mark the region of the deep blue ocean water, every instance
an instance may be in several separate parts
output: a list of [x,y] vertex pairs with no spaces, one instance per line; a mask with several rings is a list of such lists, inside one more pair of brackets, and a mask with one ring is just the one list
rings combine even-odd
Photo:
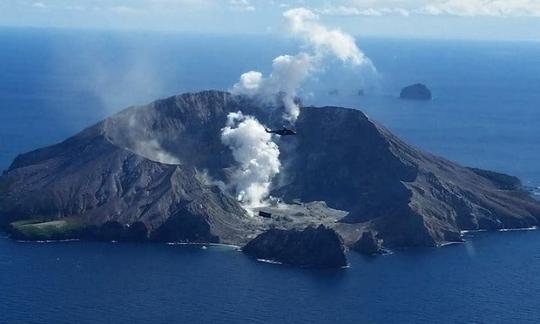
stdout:
[[537,323],[540,318],[538,274],[540,270],[540,231],[523,231],[477,235],[466,243],[437,249],[411,249],[383,257],[366,258],[350,252],[351,268],[331,271],[308,270],[257,262],[232,249],[217,247],[203,249],[199,246],[173,246],[162,244],[122,244],[77,242],[55,243],[22,243],[0,238],[0,323],[309,323]]
[[[20,243],[0,238],[0,323],[185,323],[196,322],[259,323],[356,322],[379,323],[479,323],[538,322],[540,318],[540,284],[537,278],[540,268],[540,231],[479,233],[464,244],[435,249],[408,250],[373,259],[350,253],[351,268],[334,271],[304,270],[256,262],[234,250],[221,247],[179,246],[74,242],[56,243]],[[530,43],[379,39],[359,39],[360,46],[374,62],[380,75],[376,82],[330,63],[303,90],[305,104],[331,104],[359,108],[412,144],[465,165],[487,168],[519,176],[527,186],[540,187],[540,43]],[[272,57],[299,50],[295,41],[253,36],[229,37],[219,36],[55,30],[0,29],[0,169],[5,169],[17,154],[59,141],[129,105],[149,102],[154,99],[187,91],[230,88],[241,73],[253,69],[269,72]],[[433,102],[407,102],[396,99],[402,85],[424,81],[434,92]],[[365,97],[356,95],[360,87],[366,91]],[[332,89],[339,89],[339,95],[327,95]]]

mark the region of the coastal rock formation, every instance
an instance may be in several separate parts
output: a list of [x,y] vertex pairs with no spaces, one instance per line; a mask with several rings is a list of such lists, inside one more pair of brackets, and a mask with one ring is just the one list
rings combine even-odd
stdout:
[[479,169],[475,168],[468,168],[472,171],[483,177],[488,179],[495,185],[500,189],[505,190],[525,190],[520,179],[516,177],[492,171]]
[[419,83],[402,88],[400,95],[401,100],[402,99],[421,100],[431,100],[432,98],[432,94],[431,92],[426,85]]
[[318,227],[308,227],[303,230],[289,230],[271,229],[259,235],[241,249],[247,254],[262,260],[266,260],[303,267],[322,268],[339,268],[347,265],[343,241],[335,231],[322,225]]
[[356,251],[362,254],[367,255],[374,255],[383,253],[384,251],[379,241],[372,232],[364,232],[358,241],[354,244],[352,248]]
[[[61,143],[20,155],[0,178],[0,225],[15,236],[25,239],[48,239],[73,238],[138,241],[224,243],[243,246],[262,233],[274,229],[288,233],[322,225],[338,233],[345,245],[352,248],[370,238],[359,237],[366,232],[376,233],[377,243],[387,248],[414,246],[436,246],[449,242],[461,241],[460,230],[516,228],[537,226],[540,218],[540,203],[531,197],[516,178],[489,171],[467,168],[408,145],[358,110],[335,107],[303,107],[295,127],[297,136],[275,138],[281,153],[282,170],[274,180],[271,195],[282,200],[276,206],[263,209],[270,217],[251,216],[236,200],[234,192],[224,184],[229,182],[235,162],[231,152],[221,141],[220,134],[229,113],[238,111],[255,116],[269,128],[281,126],[282,107],[265,106],[257,101],[216,90],[171,97],[143,106],[129,108],[85,130]],[[272,236],[285,235],[271,232]]]

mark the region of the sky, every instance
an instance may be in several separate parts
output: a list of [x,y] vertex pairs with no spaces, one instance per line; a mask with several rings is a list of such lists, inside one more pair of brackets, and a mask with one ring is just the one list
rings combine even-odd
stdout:
[[65,28],[151,30],[221,34],[277,34],[283,32],[281,25],[283,12],[290,8],[304,7],[316,12],[324,23],[338,27],[356,36],[399,37],[504,40],[540,40],[540,0],[339,0],[335,1],[317,0],[310,1],[306,0],[0,0],[0,26],[17,27],[44,27]]

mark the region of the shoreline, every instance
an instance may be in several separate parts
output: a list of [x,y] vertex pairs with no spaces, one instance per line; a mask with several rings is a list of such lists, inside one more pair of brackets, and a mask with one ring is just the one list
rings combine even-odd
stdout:
[[200,243],[180,242],[165,242],[165,244],[170,246],[181,245],[193,245],[210,246],[221,247],[225,247],[237,250],[241,250],[241,246],[236,245],[232,244],[218,243]]
[[540,228],[537,226],[530,226],[532,227],[514,228],[505,228],[489,230],[485,229],[473,230],[461,230],[460,233],[462,235],[466,234],[470,234],[486,232],[501,232],[522,231],[532,231],[537,230]]

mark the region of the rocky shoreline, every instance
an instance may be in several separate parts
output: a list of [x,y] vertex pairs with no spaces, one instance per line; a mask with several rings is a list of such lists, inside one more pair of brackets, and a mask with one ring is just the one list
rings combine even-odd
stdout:
[[[358,110],[335,107],[304,107],[296,124],[298,135],[287,139],[277,139],[283,169],[272,185],[272,196],[282,198],[277,204],[259,209],[266,216],[249,215],[234,197],[234,193],[219,184],[227,183],[234,160],[230,151],[221,143],[219,135],[228,113],[240,110],[255,117],[270,128],[280,127],[280,107],[267,107],[256,101],[217,90],[173,96],[144,106],[129,108],[85,130],[61,143],[18,156],[0,178],[0,226],[15,239],[35,240],[66,239],[142,242],[173,242],[227,244],[243,247],[245,252],[255,258],[275,261],[305,267],[343,267],[347,249],[370,255],[405,247],[438,246],[453,242],[462,242],[462,231],[514,229],[539,226],[540,202],[534,199],[517,178],[495,172],[465,167],[417,149],[405,143]],[[158,148],[176,158],[168,161],[156,153]]]

